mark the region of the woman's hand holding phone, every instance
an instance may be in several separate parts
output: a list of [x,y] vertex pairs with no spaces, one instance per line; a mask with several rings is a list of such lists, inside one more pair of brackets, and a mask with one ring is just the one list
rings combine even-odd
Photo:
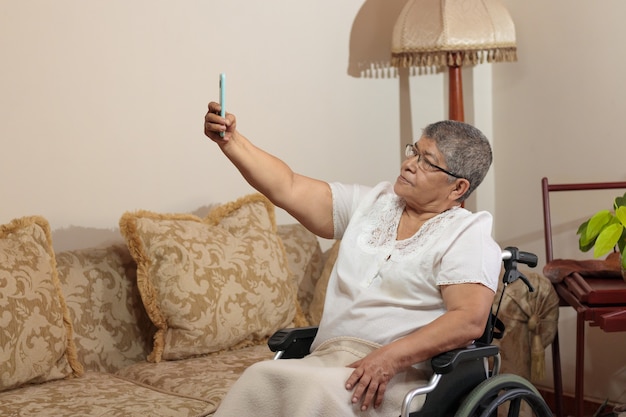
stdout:
[[[221,108],[220,112],[220,116],[224,118],[226,113],[225,105],[226,83],[226,74],[221,72],[219,81],[220,95],[220,104]],[[220,132],[220,137],[224,137],[225,132]]]

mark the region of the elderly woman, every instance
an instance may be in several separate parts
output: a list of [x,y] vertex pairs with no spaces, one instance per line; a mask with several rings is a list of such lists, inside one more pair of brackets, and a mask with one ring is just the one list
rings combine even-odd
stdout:
[[216,143],[252,186],[320,237],[343,240],[329,281],[323,315],[310,355],[302,359],[260,362],[250,367],[234,385],[218,409],[216,416],[386,416],[398,414],[404,393],[430,377],[428,359],[445,351],[465,346],[482,335],[497,286],[502,252],[491,236],[492,218],[488,212],[473,213],[461,207],[462,203],[482,181],[491,163],[492,157],[489,142],[478,129],[460,122],[444,121],[427,126],[417,143],[407,145],[406,158],[394,183],[383,182],[373,187],[325,182],[297,174],[282,161],[258,148],[237,131],[235,115],[227,113],[222,119],[219,104],[211,102],[205,117],[205,134]]

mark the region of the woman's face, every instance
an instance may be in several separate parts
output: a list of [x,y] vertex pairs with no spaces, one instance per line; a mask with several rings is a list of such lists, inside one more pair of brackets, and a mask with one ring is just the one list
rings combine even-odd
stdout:
[[456,187],[457,180],[450,182],[450,176],[439,168],[447,169],[443,156],[439,151],[432,139],[422,137],[414,145],[417,155],[406,159],[401,166],[401,172],[395,183],[394,188],[395,193],[405,199],[408,208],[420,211],[431,211],[439,213],[459,204],[455,201],[458,196],[452,194]]

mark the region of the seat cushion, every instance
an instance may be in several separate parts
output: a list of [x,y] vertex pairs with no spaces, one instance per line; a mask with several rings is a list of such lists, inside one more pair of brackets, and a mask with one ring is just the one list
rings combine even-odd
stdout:
[[16,389],[0,393],[0,415],[9,416],[102,417],[100,416],[115,417],[139,416],[166,417],[205,416],[211,414],[216,408],[216,404],[196,398],[178,395],[133,382],[111,374],[95,372],[86,372],[82,377],[66,380],[60,380]]
[[226,393],[247,367],[259,361],[271,359],[273,355],[265,343],[239,349],[219,352],[200,357],[176,361],[163,361],[159,363],[142,362],[131,365],[121,370],[116,374],[126,378],[161,389],[174,392],[178,394],[200,398],[212,404],[219,404]]

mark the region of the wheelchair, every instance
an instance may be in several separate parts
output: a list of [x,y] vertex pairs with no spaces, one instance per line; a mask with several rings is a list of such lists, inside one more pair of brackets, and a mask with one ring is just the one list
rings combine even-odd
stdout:
[[[493,338],[500,339],[504,332],[504,325],[497,317],[504,292],[507,286],[520,278],[528,287],[530,292],[535,291],[530,282],[518,269],[518,262],[534,268],[537,264],[537,255],[520,251],[514,247],[506,247],[501,255],[504,263],[503,288],[495,313],[491,313],[484,334],[470,346],[443,353],[431,359],[433,374],[427,384],[416,388],[407,393],[402,404],[400,417],[494,417],[506,413],[507,417],[518,417],[522,409],[522,404],[526,404],[535,417],[552,417],[552,412],[536,388],[524,378],[511,374],[500,374],[500,360],[499,348],[492,344]],[[317,331],[317,327],[281,329],[267,340],[270,351],[275,352],[274,359],[302,358],[307,355]],[[426,394],[424,405],[418,411],[410,412],[410,407],[414,397]]]

